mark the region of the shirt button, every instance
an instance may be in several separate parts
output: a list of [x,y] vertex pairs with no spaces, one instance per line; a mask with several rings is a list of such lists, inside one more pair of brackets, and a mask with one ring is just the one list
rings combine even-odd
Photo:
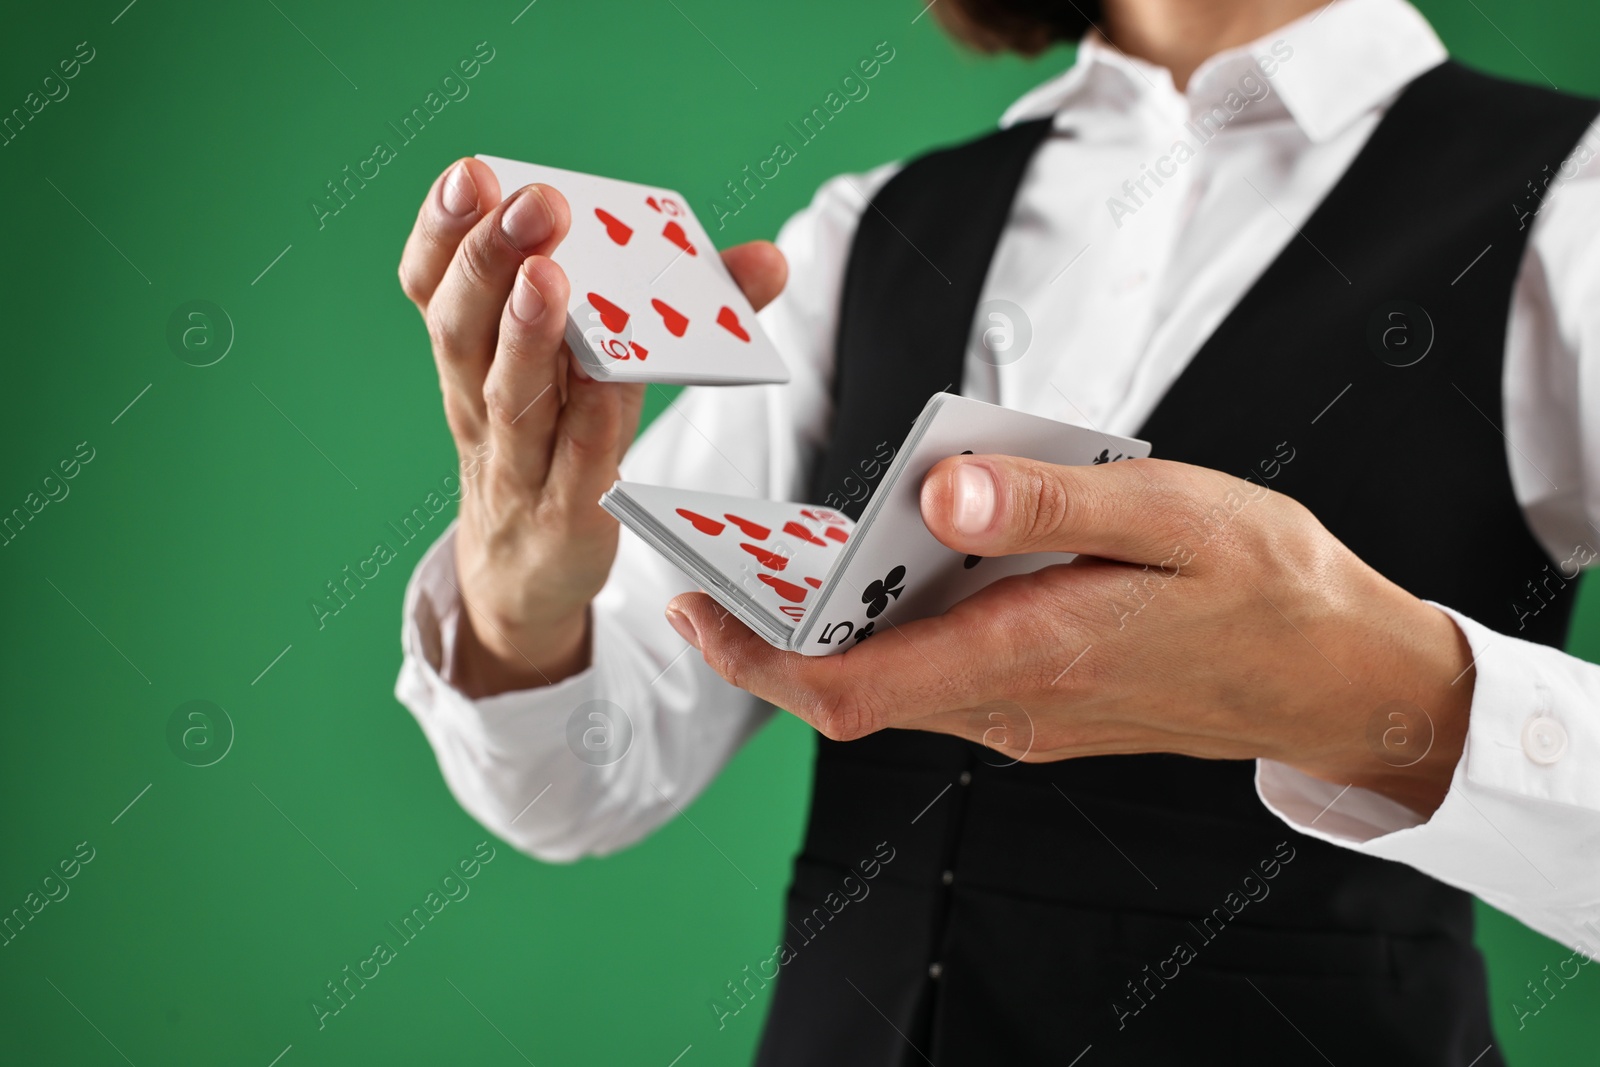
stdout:
[[952,870],[946,870],[942,872],[941,879],[942,883],[947,886],[952,884],[955,876]]
[[930,964],[928,968],[928,973],[931,979],[937,980],[942,976],[943,970],[942,964],[936,961]]
[[970,785],[972,778],[970,771],[963,770],[958,777],[958,781],[960,785],[965,786]]
[[1568,747],[1568,736],[1563,726],[1556,720],[1547,716],[1538,716],[1529,720],[1522,731],[1522,743],[1525,753],[1533,762],[1543,765],[1555,765],[1565,754]]

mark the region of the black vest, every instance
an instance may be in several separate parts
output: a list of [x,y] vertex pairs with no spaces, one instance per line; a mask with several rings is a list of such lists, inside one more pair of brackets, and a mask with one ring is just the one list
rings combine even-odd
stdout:
[[[985,747],[941,735],[892,730],[849,744],[819,740],[811,819],[790,892],[781,961],[760,1064],[1007,1064],[1301,1063],[1497,1065],[1469,897],[1410,868],[1300,837],[1264,809],[1253,788],[1253,763],[1144,754],[1017,766]],[[1595,116],[1595,103],[1488,78],[1449,62],[1417,78],[1390,109],[1345,175],[1184,370],[1141,430],[1159,456],[1262,479],[1261,465],[1286,441],[1296,457],[1268,484],[1300,501],[1361,558],[1415,595],[1448,604],[1493,627],[1557,646],[1565,639],[1570,596],[1518,624],[1517,605],[1551,562],[1532,536],[1513,493],[1501,431],[1503,346],[1513,282],[1526,245],[1530,181],[1542,188]],[[815,501],[871,471],[878,442],[901,440],[929,394],[960,381],[974,311],[1017,187],[1049,124],[1038,120],[920,158],[890,180],[861,218],[846,272],[837,345],[834,436],[812,482]]]

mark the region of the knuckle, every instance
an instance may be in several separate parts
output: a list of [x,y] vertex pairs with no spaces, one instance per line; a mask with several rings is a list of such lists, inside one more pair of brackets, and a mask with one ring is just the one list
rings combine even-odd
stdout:
[[454,329],[451,319],[448,301],[431,301],[424,310],[423,317],[432,348],[441,361],[446,361],[451,354]]
[[816,729],[830,740],[845,742],[856,740],[872,732],[871,723],[874,717],[868,700],[861,691],[854,689],[823,690],[812,695],[810,717]]
[[1218,483],[1206,476],[1196,480],[1192,472],[1183,471],[1172,465],[1156,466],[1163,461],[1135,460],[1131,464],[1150,464],[1149,475],[1142,485],[1131,487],[1132,501],[1144,519],[1151,540],[1174,546],[1187,545],[1202,546],[1211,554],[1231,544],[1237,533],[1233,526],[1241,509],[1239,495],[1228,489],[1218,489]]
[[479,429],[479,421],[475,412],[456,395],[455,391],[445,386],[443,390],[443,406],[447,424],[454,440],[459,443],[476,440]]
[[518,373],[535,372],[553,379],[557,356],[566,357],[561,349],[564,338],[558,333],[552,336],[550,326],[560,327],[561,321],[558,317],[554,323],[545,323],[543,328],[525,325],[513,315],[508,307],[503,310],[500,324],[496,358],[517,367]]
[[1022,534],[1028,543],[1039,543],[1049,540],[1066,529],[1071,508],[1067,491],[1061,480],[1045,470],[1033,468],[1025,473],[1023,497],[1024,509]]
[[1350,551],[1323,526],[1312,511],[1301,503],[1280,493],[1263,501],[1262,520],[1250,526],[1253,555],[1270,562],[1276,572],[1285,572],[1309,585],[1324,585],[1343,573]]
[[605,397],[585,413],[587,417],[581,423],[575,422],[565,426],[563,432],[567,448],[581,461],[609,461],[613,457],[623,430],[622,412],[613,397]]
[[1321,522],[1309,508],[1294,498],[1267,489],[1260,498],[1264,505],[1263,514],[1267,520],[1263,525],[1283,530],[1296,535],[1302,535],[1309,531],[1321,528]]
[[501,258],[495,237],[481,228],[476,230],[459,246],[455,262],[464,283],[472,289],[492,289],[495,285],[497,261]]
[[404,295],[412,302],[420,308],[424,308],[429,294],[416,275],[415,268],[409,260],[403,257],[398,265],[397,274],[400,287]]
[[566,434],[566,449],[581,467],[611,461],[611,442],[597,434],[575,434],[569,430]]
[[743,667],[744,659],[735,652],[730,641],[713,641],[707,643],[704,653],[706,661],[711,668],[732,686],[743,690],[748,682],[747,673]]
[[[1269,516],[1279,508],[1270,501],[1277,495],[1255,484],[1239,479],[1227,478],[1203,499],[1191,495],[1174,504],[1173,512],[1184,516],[1187,523],[1203,529],[1212,548],[1226,555],[1260,559],[1272,557],[1278,549],[1278,523]],[[1286,505],[1298,506],[1286,498],[1277,497]]]
[[497,426],[508,427],[517,421],[522,409],[514,396],[504,386],[490,385],[484,389],[485,413],[489,421]]
[[584,469],[589,469],[611,464],[615,462],[615,440],[596,433],[573,432],[569,429],[563,434],[565,450],[575,462],[575,466]]

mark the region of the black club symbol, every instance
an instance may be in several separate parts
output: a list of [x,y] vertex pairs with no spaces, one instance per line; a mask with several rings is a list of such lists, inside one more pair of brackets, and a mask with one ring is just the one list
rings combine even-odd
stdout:
[[866,614],[868,618],[875,618],[887,608],[890,598],[897,598],[903,590],[902,582],[906,573],[905,567],[897,565],[888,572],[884,579],[871,582],[862,594],[862,602],[868,605]]
[[869,622],[863,627],[857,630],[854,636],[855,642],[860,642],[873,633],[875,625],[875,622]]
[[1100,465],[1120,460],[1124,458],[1123,454],[1119,453],[1114,457],[1110,455],[1109,449],[1105,449],[1096,457],[1092,461],[1092,465]]

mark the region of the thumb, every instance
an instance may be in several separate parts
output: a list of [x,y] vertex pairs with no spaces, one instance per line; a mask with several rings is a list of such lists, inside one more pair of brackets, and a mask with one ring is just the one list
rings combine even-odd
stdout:
[[1222,493],[1204,484],[1212,477],[1235,480],[1201,468],[1160,460],[1132,460],[1097,466],[1061,466],[1011,456],[967,455],[947,458],[933,467],[923,482],[920,500],[923,521],[938,540],[957,551],[985,557],[1038,552],[1079,553],[1136,564],[1155,564],[1169,559],[1185,545],[1194,543],[1203,518],[1207,492]]
[[722,261],[755,310],[759,312],[779,295],[786,283],[788,272],[787,262],[781,251],[772,243],[764,241],[755,241],[730,248],[722,253]]

